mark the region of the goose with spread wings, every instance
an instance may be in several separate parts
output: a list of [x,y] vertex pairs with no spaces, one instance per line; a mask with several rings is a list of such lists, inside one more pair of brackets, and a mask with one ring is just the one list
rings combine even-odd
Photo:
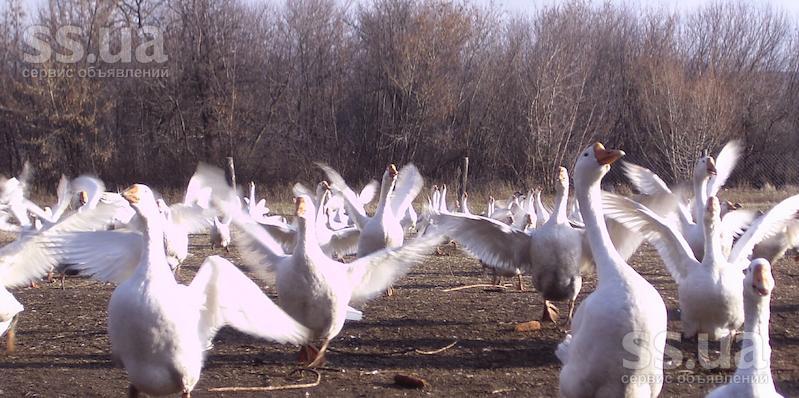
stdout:
[[88,233],[64,233],[51,237],[48,246],[57,257],[65,259],[83,272],[101,280],[119,283],[108,305],[108,329],[113,358],[121,363],[128,373],[130,396],[137,396],[141,392],[152,395],[181,394],[187,398],[198,381],[206,353],[215,335],[223,326],[228,325],[248,334],[277,342],[298,344],[307,339],[309,331],[269,300],[259,287],[228,261],[216,256],[208,257],[189,286],[176,283],[166,258],[163,236],[164,220],[160,214],[153,193],[147,186],[136,184],[121,193],[142,220],[143,232],[99,231]]
[[607,195],[604,202],[607,214],[627,227],[640,232],[654,245],[678,287],[683,333],[685,337],[692,337],[699,333],[707,333],[711,339],[716,340],[734,333],[744,321],[743,299],[741,294],[742,272],[749,264],[748,258],[756,244],[765,238],[776,233],[792,220],[799,207],[799,194],[785,199],[755,221],[735,243],[727,256],[722,239],[719,200],[714,196],[709,197],[703,214],[704,246],[704,257],[699,261],[676,225],[654,213],[643,205],[623,197]]
[[[321,365],[324,360],[324,353],[330,342],[342,329],[350,302],[361,303],[377,295],[409,270],[410,266],[423,260],[426,253],[436,246],[440,239],[428,237],[416,239],[398,248],[387,248],[379,250],[346,264],[333,260],[321,250],[314,227],[316,214],[312,200],[306,196],[300,196],[295,199],[298,230],[296,245],[290,255],[284,252],[281,245],[263,229],[240,214],[233,218],[235,226],[243,232],[237,243],[243,261],[260,273],[271,272],[275,273],[280,306],[289,314],[311,330],[311,338],[300,352],[300,360],[311,367]],[[322,340],[322,346],[317,349],[313,344],[313,340]]]

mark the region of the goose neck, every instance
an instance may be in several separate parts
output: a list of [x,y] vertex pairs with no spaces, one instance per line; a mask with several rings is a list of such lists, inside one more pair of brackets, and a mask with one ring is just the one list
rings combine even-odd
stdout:
[[563,224],[568,223],[567,207],[568,195],[568,187],[564,186],[558,185],[556,189],[555,203],[554,214],[550,216],[550,220],[548,222],[552,223]]
[[[604,212],[602,206],[602,193],[599,180],[591,183],[585,188],[576,190],[576,195],[586,229],[586,233],[592,254],[597,267],[598,279],[598,285],[608,280],[622,278],[625,262],[615,249],[608,232],[604,217]],[[577,180],[574,185],[579,187]]]
[[737,371],[750,374],[757,373],[766,373],[770,374],[770,364],[771,350],[769,340],[769,330],[768,326],[770,316],[769,299],[765,297],[753,296],[744,296],[745,316],[744,333],[741,350],[742,355]]
[[164,225],[166,221],[164,217],[159,213],[146,215],[139,213],[143,221],[143,230],[144,244],[142,256],[142,260],[146,260],[137,268],[137,273],[142,274],[141,276],[164,275],[172,275],[167,264],[164,239],[165,239],[165,229]]

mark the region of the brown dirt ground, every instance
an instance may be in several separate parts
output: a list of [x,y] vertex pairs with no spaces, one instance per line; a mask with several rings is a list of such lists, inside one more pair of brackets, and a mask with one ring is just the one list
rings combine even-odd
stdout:
[[[317,387],[267,393],[273,396],[527,396],[557,396],[560,365],[553,352],[564,333],[548,323],[539,332],[514,332],[515,323],[537,318],[542,310],[542,301],[534,291],[520,292],[510,287],[501,291],[479,288],[444,293],[447,288],[488,282],[477,261],[447,246],[447,256],[433,256],[396,284],[397,296],[376,298],[364,310],[365,320],[348,323],[331,345],[326,369],[321,370],[321,382]],[[51,397],[124,396],[127,386],[125,371],[111,365],[106,328],[106,308],[113,286],[79,278],[67,278],[64,291],[55,283],[15,291],[16,296],[26,307],[19,322],[16,353],[0,353],[0,395],[11,397]],[[314,381],[315,375],[305,373],[301,378],[292,375],[297,349],[255,339],[226,328],[217,337],[193,396],[252,396],[266,393],[211,393],[207,389],[228,386],[275,386]],[[774,266],[777,287],[772,298],[771,338],[773,374],[779,391],[786,396],[799,396],[799,366],[795,359],[799,354],[799,264],[787,257]],[[632,260],[633,266],[661,292],[669,310],[669,331],[679,331],[675,286],[652,249],[645,246]],[[679,366],[665,373],[673,381],[665,385],[662,396],[701,396],[714,386],[697,377],[732,375],[734,368],[715,372]],[[191,256],[180,279],[188,282],[205,256],[213,254],[204,236],[192,237]],[[429,383],[423,390],[400,389],[392,380],[397,373],[418,375]],[[696,343],[670,341],[687,359],[696,360]],[[418,353],[412,349],[432,351],[456,341],[453,347],[431,356]],[[594,276],[588,276],[580,300],[594,288]],[[240,264],[234,252],[216,252]],[[265,288],[274,299],[274,288]]]

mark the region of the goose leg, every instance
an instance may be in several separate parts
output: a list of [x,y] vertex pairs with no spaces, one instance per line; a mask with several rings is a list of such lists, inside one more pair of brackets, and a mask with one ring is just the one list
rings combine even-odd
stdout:
[[571,322],[573,317],[573,313],[575,308],[576,300],[570,300],[569,302],[569,306],[568,319],[567,317],[568,322],[567,324],[570,329],[571,326]]
[[187,391],[184,391],[183,393],[182,391],[181,398],[190,398],[191,394],[191,393]]
[[494,271],[494,273],[492,277],[492,284],[495,285],[500,285],[501,281],[501,276],[496,273],[496,271]]
[[525,291],[525,290],[521,273],[517,275],[518,281],[518,290],[521,291]]
[[65,290],[65,282],[66,272],[62,272],[60,276],[60,286],[61,290]]
[[329,339],[325,339],[321,348],[317,351],[315,359],[311,363],[306,366],[312,368],[317,367],[325,363],[325,353],[330,341]]
[[557,324],[559,317],[559,311],[557,307],[548,300],[544,300],[544,307],[542,315],[542,321],[549,321],[553,323]]
[[128,389],[128,397],[131,398],[138,398],[139,396],[139,392],[137,388],[131,384],[129,384]]
[[298,359],[300,363],[307,366],[315,361],[318,355],[319,351],[315,346],[308,344],[309,345],[304,345],[300,348],[299,355]]
[[15,347],[16,335],[16,326],[19,318],[19,314],[16,314],[12,320],[7,331],[6,352],[11,353],[15,352],[16,346]]

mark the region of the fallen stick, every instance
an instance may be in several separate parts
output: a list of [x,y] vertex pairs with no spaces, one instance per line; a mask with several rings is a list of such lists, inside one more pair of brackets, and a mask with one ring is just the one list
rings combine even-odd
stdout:
[[311,388],[319,385],[321,380],[321,375],[317,370],[306,368],[301,368],[297,371],[306,371],[314,373],[316,376],[315,382],[311,383],[277,386],[249,387],[238,386],[226,387],[210,388],[206,391],[213,392],[265,392],[272,391],[296,389]]
[[417,354],[426,355],[434,355],[442,352],[456,345],[458,343],[457,339],[450,344],[444,347],[431,351],[414,350]]
[[485,284],[474,284],[472,285],[468,285],[445,289],[441,290],[444,292],[452,292],[466,289],[475,288],[496,288],[507,289],[507,287],[503,285]]
[[369,352],[355,352],[345,351],[329,347],[327,351],[339,353],[347,355],[366,356],[389,356],[409,353],[413,352],[422,355],[435,355],[455,346],[459,342],[456,340],[444,347],[430,351],[426,351],[413,348],[407,348],[386,352],[379,353]]

